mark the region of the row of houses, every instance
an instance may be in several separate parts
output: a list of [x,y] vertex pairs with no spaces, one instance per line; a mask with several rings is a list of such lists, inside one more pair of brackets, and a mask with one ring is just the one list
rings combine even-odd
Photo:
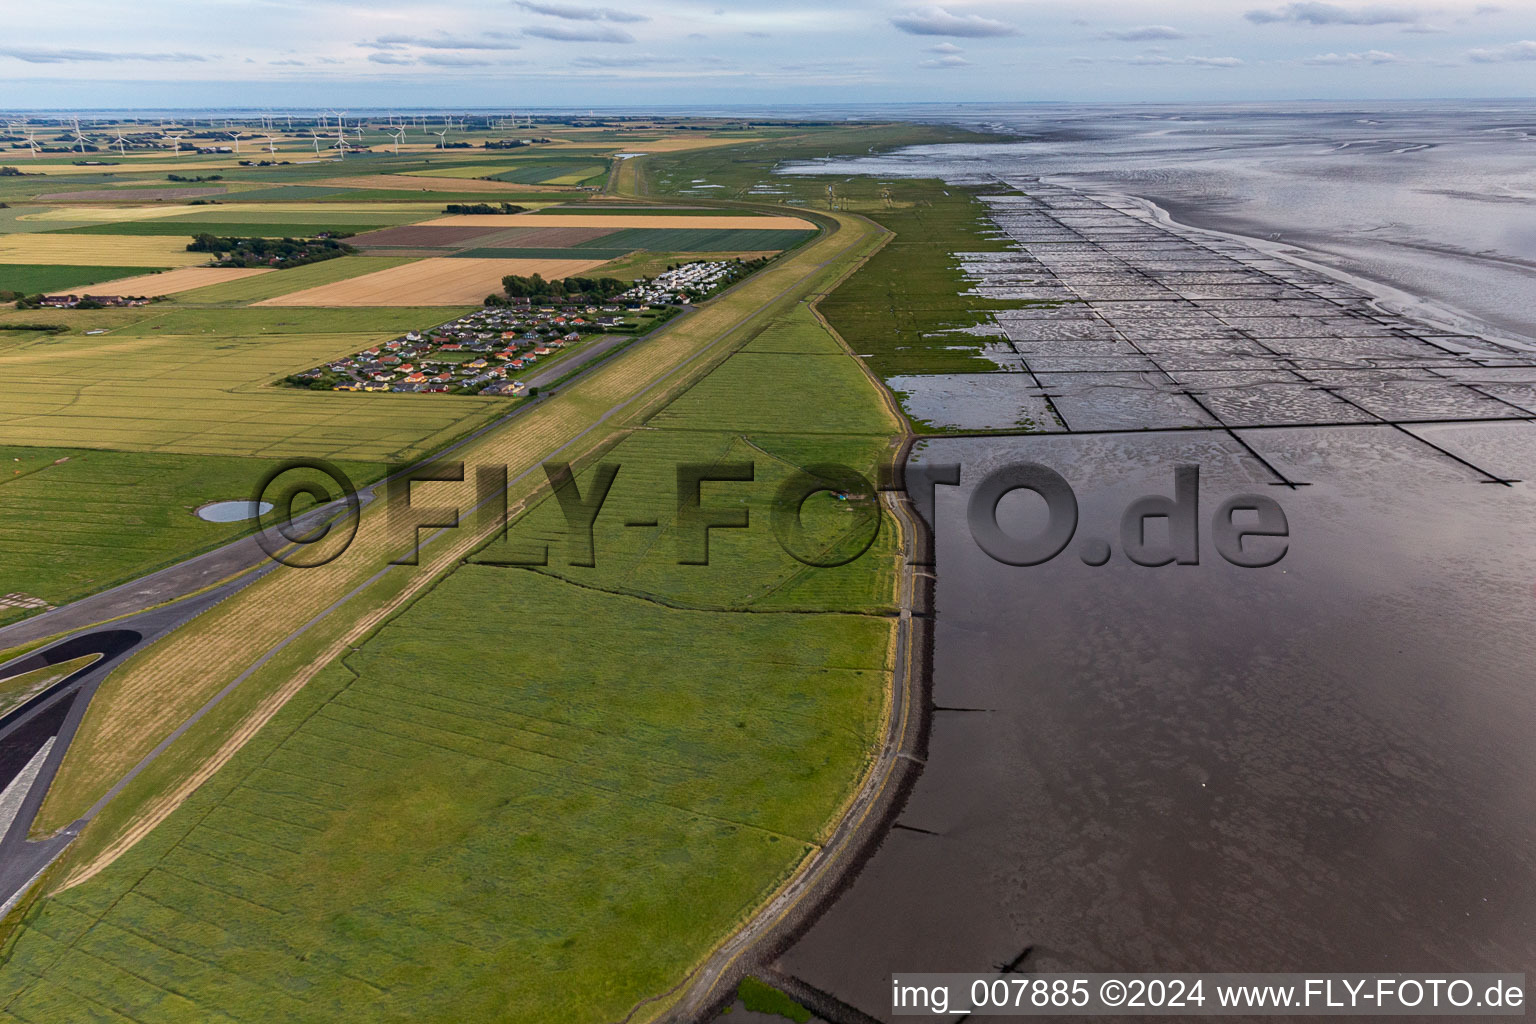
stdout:
[[583,333],[624,325],[619,308],[552,306],[536,308],[488,307],[425,331],[411,331],[394,339],[290,378],[291,384],[341,391],[510,395],[523,393],[525,386],[515,375],[583,339]]
[[94,304],[105,307],[130,307],[147,305],[151,299],[146,296],[86,295],[44,295],[41,299],[41,306],[56,308],[75,308],[83,304],[88,305]]

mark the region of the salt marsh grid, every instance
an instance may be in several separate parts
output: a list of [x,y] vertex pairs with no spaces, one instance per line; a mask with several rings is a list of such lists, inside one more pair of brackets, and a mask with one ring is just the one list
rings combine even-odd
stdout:
[[1071,433],[1201,429],[1225,432],[1266,465],[1279,485],[1299,485],[1271,466],[1237,430],[1374,425],[1397,430],[1496,483],[1510,482],[1410,431],[1413,424],[1536,420],[1536,359],[1533,353],[1384,311],[1364,289],[1235,239],[1164,223],[1135,201],[1027,180],[1004,182],[1021,193],[982,197],[998,230],[1015,244],[1010,251],[957,253],[979,296],[1054,304],[998,312],[986,355],[1012,374],[954,375],[1008,390],[1035,430]]

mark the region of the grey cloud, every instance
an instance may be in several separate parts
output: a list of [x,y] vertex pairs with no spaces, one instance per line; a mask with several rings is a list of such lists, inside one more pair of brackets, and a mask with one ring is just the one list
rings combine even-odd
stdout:
[[1536,40],[1523,40],[1501,46],[1489,48],[1481,48],[1470,50],[1467,55],[1469,60],[1479,63],[1495,63],[1517,61],[1536,61]]
[[917,35],[933,35],[963,37],[996,37],[1017,35],[1017,29],[1005,23],[975,15],[956,15],[939,6],[926,6],[890,18],[891,24],[901,31]]
[[1420,20],[1420,12],[1412,8],[1391,6],[1371,6],[1348,8],[1336,4],[1319,2],[1295,2],[1273,9],[1248,11],[1244,16],[1250,21],[1261,24],[1274,23],[1291,23],[1316,25],[1360,25],[1413,24]]
[[571,62],[576,66],[596,68],[619,68],[649,66],[663,64],[674,64],[678,62],[678,58],[665,57],[647,54],[630,57],[610,57],[588,56],[577,58]]
[[971,61],[957,55],[950,55],[922,61],[917,66],[924,69],[949,69],[973,66]]
[[376,63],[392,65],[410,65],[415,63],[413,59],[386,52],[375,52],[368,55],[368,60]]
[[474,37],[433,36],[418,36],[398,34],[380,36],[372,42],[360,44],[385,49],[396,49],[404,45],[430,49],[512,50],[520,48],[509,32],[488,31]]
[[428,53],[421,56],[420,62],[424,64],[447,67],[465,67],[490,66],[493,62],[479,58],[445,54]]
[[555,41],[576,42],[630,43],[637,41],[629,33],[617,28],[596,26],[585,28],[558,26],[533,26],[524,30],[526,35]]
[[1331,52],[1305,59],[1303,63],[1311,65],[1336,65],[1392,64],[1406,62],[1409,58],[1390,52],[1372,49],[1364,52],[1335,53]]
[[1126,41],[1174,40],[1187,38],[1186,34],[1173,27],[1164,25],[1149,25],[1123,30],[1111,30],[1100,33],[1098,38],[1107,40]]
[[1239,58],[1228,56],[1209,57],[1205,56],[1195,56],[1175,57],[1157,54],[1144,54],[1139,56],[1123,57],[1115,56],[1099,58],[1080,56],[1069,58],[1069,63],[1080,64],[1089,64],[1102,62],[1126,64],[1140,66],[1185,66],[1224,69],[1242,66],[1245,62]]
[[925,52],[941,54],[959,54],[965,52],[963,48],[952,43],[946,42],[926,48]]
[[574,5],[533,2],[526,0],[517,0],[515,5],[534,13],[570,20],[583,21],[600,21],[634,23],[651,20],[645,15],[632,13],[612,8],[578,6]]
[[39,47],[0,47],[0,57],[8,57],[30,63],[94,62],[127,61],[172,62],[205,62],[208,58],[202,55],[187,53],[159,53],[125,52],[116,53],[93,50]]

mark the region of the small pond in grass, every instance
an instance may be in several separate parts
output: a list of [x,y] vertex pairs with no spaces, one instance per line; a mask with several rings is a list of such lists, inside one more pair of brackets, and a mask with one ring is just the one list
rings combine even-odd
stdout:
[[247,500],[230,500],[210,503],[198,508],[195,514],[205,521],[217,523],[232,523],[253,519],[272,510],[273,506],[270,502],[263,501],[258,503]]

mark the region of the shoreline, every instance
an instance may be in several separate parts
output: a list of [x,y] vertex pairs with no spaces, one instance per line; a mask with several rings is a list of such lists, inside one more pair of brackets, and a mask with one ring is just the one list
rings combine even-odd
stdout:
[[[1093,189],[1129,201],[1145,210],[1154,221],[1239,242],[1264,253],[1354,286],[1371,297],[1374,304],[1392,314],[1417,320],[1457,335],[1469,335],[1483,341],[1522,352],[1536,353],[1536,342],[1466,310],[1417,294],[1397,285],[1343,268],[1328,258],[1329,254],[1296,241],[1276,241],[1253,234],[1197,223],[1198,218],[1190,215],[1190,207],[1171,204],[1166,205],[1145,196],[1113,189]],[[1083,185],[1059,181],[1051,183],[1083,190]]]

